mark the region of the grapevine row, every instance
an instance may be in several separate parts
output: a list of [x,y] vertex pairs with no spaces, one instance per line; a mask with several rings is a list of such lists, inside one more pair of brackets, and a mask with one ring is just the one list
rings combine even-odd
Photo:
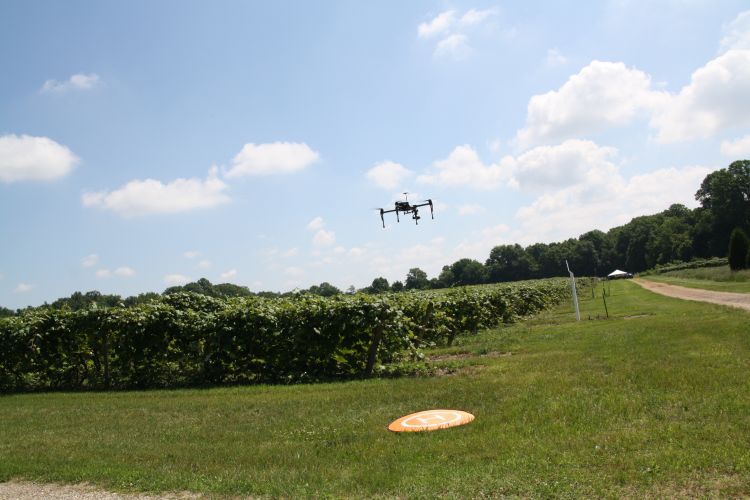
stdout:
[[219,299],[190,293],[169,294],[156,301],[129,308],[92,308],[85,310],[36,309],[20,316],[0,319],[0,391],[145,388],[254,383],[275,383],[350,378],[372,375],[379,366],[408,356],[416,356],[423,347],[450,343],[457,334],[470,333],[543,310],[570,295],[566,281],[553,279],[497,286],[470,287],[445,291],[324,297],[305,295],[286,299],[242,298]]

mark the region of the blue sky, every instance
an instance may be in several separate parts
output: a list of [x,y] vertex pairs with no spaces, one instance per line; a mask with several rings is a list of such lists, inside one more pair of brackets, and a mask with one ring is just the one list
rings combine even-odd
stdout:
[[[328,281],[342,288],[366,286],[377,276],[401,280],[412,266],[436,275],[444,265],[466,256],[484,261],[495,244],[556,241],[625,223],[633,216],[661,211],[675,201],[695,207],[693,196],[706,173],[750,155],[750,11],[746,2],[685,0],[655,2],[615,0],[564,5],[559,2],[331,2],[3,2],[0,6],[0,184],[0,306],[36,305],[81,289],[131,295],[205,277],[214,282],[233,282],[258,290],[288,290]],[[435,221],[424,218],[419,226],[389,218],[384,231],[374,207],[390,206],[404,190],[414,199],[433,198],[437,207]]]

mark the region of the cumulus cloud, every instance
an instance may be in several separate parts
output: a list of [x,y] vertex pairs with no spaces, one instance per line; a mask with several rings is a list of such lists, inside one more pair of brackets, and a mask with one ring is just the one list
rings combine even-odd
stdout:
[[523,148],[539,143],[552,142],[596,131],[604,126],[621,125],[629,122],[639,113],[653,108],[661,94],[651,90],[651,78],[640,70],[628,68],[623,63],[593,61],[577,74],[571,76],[560,89],[532,97],[528,104],[526,126],[518,132],[515,141],[517,145]]
[[131,181],[118,190],[86,193],[82,194],[82,204],[86,207],[96,207],[112,211],[123,217],[130,217],[154,214],[171,214],[209,208],[228,203],[230,199],[226,192],[228,187],[218,176],[218,171],[217,167],[212,167],[207,178],[203,180],[195,178],[185,179],[180,178],[166,184],[153,179]]
[[305,143],[276,142],[264,144],[255,144],[251,143],[245,144],[240,152],[235,156],[231,167],[226,173],[226,178],[233,178],[245,176],[290,173],[302,170],[318,161],[320,157],[319,153],[313,150]]
[[170,286],[183,285],[191,281],[191,278],[188,277],[181,274],[169,274],[164,276],[163,280],[166,285]]
[[96,254],[90,254],[82,259],[81,262],[81,266],[85,268],[93,267],[97,264],[99,260],[99,256]]
[[313,245],[317,247],[325,247],[332,246],[335,242],[335,233],[332,231],[328,231],[324,229],[319,229],[315,234],[313,238]]
[[212,267],[212,262],[209,260],[202,260],[198,262],[197,267],[201,269],[207,269],[211,267]]
[[97,278],[108,278],[111,276],[111,272],[109,269],[103,268],[98,270],[95,272]]
[[14,293],[25,293],[31,291],[34,287],[35,286],[30,284],[24,283],[19,283],[14,289]]
[[191,250],[189,251],[184,252],[183,256],[188,259],[194,259],[201,255],[201,251]]
[[569,140],[555,146],[541,146],[528,151],[515,158],[509,157],[504,158],[505,163],[511,171],[515,182],[510,183],[527,190],[537,190],[547,188],[558,188],[594,179],[603,182],[617,174],[617,167],[609,160],[617,154],[616,148],[600,146],[591,141],[577,140]]
[[235,269],[231,269],[225,272],[224,272],[220,275],[222,279],[227,279],[234,278],[237,274],[237,270]]
[[122,266],[115,269],[114,274],[121,277],[131,277],[135,275],[135,271],[131,268],[126,266]]
[[66,147],[46,137],[40,137],[9,134],[0,137],[0,181],[7,183],[22,181],[50,181],[66,176],[80,160]]
[[724,35],[720,42],[720,52],[725,52],[734,49],[750,49],[750,10],[739,13],[735,19],[724,28]]
[[308,223],[306,227],[310,230],[318,230],[322,228],[323,228],[324,224],[322,217],[318,216],[317,216]]
[[492,189],[509,182],[511,172],[509,166],[502,163],[486,165],[482,162],[475,150],[469,145],[463,145],[455,148],[446,159],[434,162],[431,168],[428,172],[417,177],[417,183],[432,184],[447,186],[466,186],[478,189]]
[[707,138],[725,130],[750,124],[750,49],[731,49],[706,64],[692,74],[690,83],[675,93],[653,89],[650,76],[636,68],[629,68],[620,62],[593,61],[556,90],[533,96],[529,101],[525,126],[516,135],[514,142],[521,149],[598,132],[606,127],[626,125],[641,117],[648,120],[649,126],[656,130],[656,142],[665,143]]
[[663,143],[707,138],[723,130],[750,124],[750,50],[730,50],[695,71],[692,75],[690,84],[682,88],[678,94],[672,95],[661,105],[656,108],[649,124],[658,130],[656,140]]
[[386,189],[395,189],[401,186],[404,181],[413,175],[412,171],[397,163],[386,161],[378,164],[366,172],[366,178],[378,187]]
[[88,90],[92,89],[100,84],[100,77],[96,74],[92,73],[90,74],[75,74],[65,81],[59,81],[52,79],[46,81],[41,90],[46,93],[62,93],[74,90]]
[[726,140],[721,143],[721,153],[726,156],[733,157],[737,159],[743,158],[750,158],[750,134],[732,141]]
[[626,179],[619,172],[608,178],[585,179],[578,184],[540,196],[532,203],[519,209],[516,216],[520,224],[517,242],[528,244],[538,241],[553,241],[562,239],[594,229],[605,230],[627,222],[635,216],[662,211],[675,202],[693,207],[697,205],[693,195],[703,178],[715,168],[702,166],[660,169],[649,173],[636,175]]

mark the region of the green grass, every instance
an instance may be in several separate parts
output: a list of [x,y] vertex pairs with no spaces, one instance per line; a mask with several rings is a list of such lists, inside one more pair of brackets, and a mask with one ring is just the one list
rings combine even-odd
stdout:
[[[610,283],[609,320],[605,320],[601,296],[581,301],[583,322],[576,323],[569,304],[526,322],[458,339],[457,345],[428,353],[452,375],[311,385],[108,393],[56,393],[0,396],[0,481],[15,478],[43,481],[90,482],[109,489],[128,491],[190,490],[215,495],[259,495],[294,497],[375,497],[589,496],[604,497],[745,496],[750,495],[750,339],[747,312],[657,296],[627,281]],[[404,414],[431,408],[456,408],[474,413],[477,420],[466,426],[429,433],[395,434],[386,430],[388,423]]]
[[713,267],[690,269],[669,272],[661,274],[647,275],[641,277],[644,279],[687,287],[729,292],[735,292],[750,293],[750,270],[735,271],[731,271],[727,265],[722,267]]

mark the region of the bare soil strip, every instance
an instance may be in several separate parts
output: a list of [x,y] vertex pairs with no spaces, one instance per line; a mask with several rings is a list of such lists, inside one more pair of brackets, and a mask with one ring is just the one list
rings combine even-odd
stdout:
[[646,281],[641,279],[632,280],[645,289],[667,296],[688,300],[707,302],[722,305],[740,308],[750,311],[750,294],[740,293],[723,292],[699,289],[689,288],[657,282]]
[[71,485],[51,483],[38,483],[21,481],[0,482],[0,500],[30,500],[43,499],[66,500],[178,500],[200,498],[198,495],[186,492],[182,493],[174,493],[163,495],[145,495],[116,493],[103,490],[88,484],[79,484]]

